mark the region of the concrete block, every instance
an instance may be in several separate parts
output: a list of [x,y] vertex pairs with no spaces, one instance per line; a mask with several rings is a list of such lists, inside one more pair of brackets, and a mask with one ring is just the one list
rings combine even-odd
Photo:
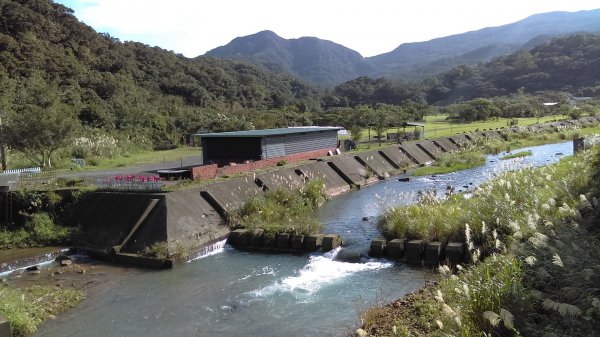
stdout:
[[369,254],[371,256],[379,257],[385,255],[386,241],[384,238],[377,238],[372,240],[370,247]]
[[270,234],[264,234],[262,237],[262,246],[265,247],[276,247],[277,243],[277,239],[274,235]]
[[464,251],[464,243],[458,242],[449,242],[445,248],[445,256],[450,262],[450,263],[454,265],[463,263]]
[[424,244],[422,240],[412,240],[407,243],[406,252],[406,258],[408,263],[415,264],[422,264],[422,261],[424,249]]
[[245,246],[249,244],[250,236],[249,230],[245,229],[236,229],[229,234],[227,242],[231,245],[234,246]]
[[406,248],[407,240],[405,239],[394,239],[390,241],[389,241],[386,246],[387,255],[391,258],[396,259],[401,259],[404,254]]
[[401,152],[397,146],[386,148],[379,151],[383,158],[384,158],[389,162],[393,164],[395,168],[400,169],[415,165],[414,164],[411,159],[402,152]]
[[6,318],[0,315],[0,337],[12,337],[12,335],[10,323]]
[[302,235],[292,235],[291,240],[291,248],[295,250],[302,250],[304,245],[305,237]]
[[428,242],[425,248],[425,257],[424,261],[426,265],[434,265],[432,266],[438,265],[443,258],[444,248],[444,242]]
[[276,244],[277,248],[288,249],[290,248],[290,245],[291,235],[286,233],[282,233],[277,236],[277,240]]
[[324,252],[333,250],[334,249],[342,245],[342,238],[340,235],[334,234],[328,234],[323,236],[322,243],[322,249]]
[[323,240],[323,234],[313,234],[306,237],[305,236],[304,249],[307,251],[316,251],[320,248],[321,248]]
[[400,151],[401,151],[411,158],[412,161],[418,165],[428,165],[433,162],[433,158],[431,157],[419,147],[414,143],[406,143],[399,147]]
[[256,229],[252,231],[249,231],[248,236],[249,234],[249,241],[248,245],[252,246],[256,246],[259,247],[263,245],[262,237],[264,234],[264,230],[260,229]]

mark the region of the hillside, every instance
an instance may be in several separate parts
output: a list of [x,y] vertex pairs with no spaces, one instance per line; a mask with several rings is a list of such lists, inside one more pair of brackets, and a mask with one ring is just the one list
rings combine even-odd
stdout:
[[490,27],[475,31],[439,38],[424,42],[402,44],[391,52],[368,58],[378,69],[380,73],[392,78],[413,79],[421,79],[445,71],[462,64],[475,64],[489,61],[493,58],[515,52],[520,49],[532,47],[553,37],[568,34],[587,32],[600,32],[600,9],[587,11],[569,12],[553,12],[534,15],[517,22],[497,27]]
[[481,62],[487,62],[496,57],[513,53],[522,49],[529,49],[547,41],[554,37],[569,34],[589,32],[600,32],[600,9],[587,11],[572,12],[554,12],[534,15],[514,23],[435,39],[423,42],[402,44],[391,52],[367,58],[363,58],[359,53],[333,42],[311,37],[304,37],[297,39],[284,39],[269,30],[235,39],[228,44],[209,51],[206,55],[224,59],[237,59],[263,65],[273,70],[281,70],[313,83],[327,87],[333,87],[338,84],[361,76],[384,77],[396,81],[419,81],[446,71],[463,64],[475,65]]
[[600,34],[579,34],[555,38],[532,49],[518,51],[512,54],[496,58],[489,62],[480,64],[476,66],[462,65],[451,70],[420,82],[402,83],[383,78],[375,79],[368,77],[362,77],[342,83],[335,87],[331,96],[323,101],[331,106],[348,104],[352,106],[363,104],[373,105],[379,103],[398,104],[408,99],[419,102],[424,101],[434,105],[443,105],[480,97],[490,97],[510,95],[520,92],[534,94],[551,91],[568,93],[579,96],[600,96]]
[[280,37],[272,31],[264,31],[244,37],[238,37],[225,46],[219,47],[209,51],[205,55],[223,59],[234,59],[248,61],[261,64],[272,70],[282,70],[316,84],[330,87],[348,80],[375,72],[375,68],[357,52],[333,42],[312,37],[303,37],[296,39],[285,39]]
[[244,62],[225,61],[209,57],[189,59],[169,51],[135,42],[123,42],[106,34],[100,34],[76,19],[72,10],[48,0],[3,0],[0,4],[0,104],[7,113],[33,113],[31,106],[42,108],[66,104],[82,125],[106,130],[125,131],[129,134],[151,139],[156,143],[177,139],[181,134],[192,133],[199,129],[214,130],[230,127],[244,127],[244,117],[233,119],[223,115],[243,108],[260,111],[298,104],[306,107],[319,106],[318,92],[309,85],[293,76],[275,72]]
[[451,102],[479,97],[491,97],[512,94],[520,90],[530,94],[543,91],[560,91],[569,92],[574,95],[593,96],[600,96],[600,34],[584,34],[556,38],[547,43],[536,47],[530,50],[522,50],[510,55],[497,58],[488,63],[476,67],[462,66],[454,69],[438,77],[429,83],[434,83],[428,90],[428,100],[432,103],[438,103]]

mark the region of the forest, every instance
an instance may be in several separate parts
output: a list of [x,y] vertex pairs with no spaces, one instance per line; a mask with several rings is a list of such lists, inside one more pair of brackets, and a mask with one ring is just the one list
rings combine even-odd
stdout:
[[[338,85],[331,90],[316,87],[290,75],[240,61],[225,61],[205,56],[190,58],[160,48],[129,41],[123,42],[105,33],[98,33],[75,17],[71,9],[48,0],[2,0],[0,4],[0,119],[6,144],[43,166],[51,166],[50,157],[70,146],[66,157],[85,157],[87,152],[80,148],[85,142],[102,143],[135,144],[149,148],[164,148],[184,143],[193,133],[309,125],[341,125],[348,128],[396,126],[408,120],[419,120],[427,113],[446,112],[456,121],[468,121],[503,116],[532,116],[553,113],[569,113],[566,102],[570,96],[598,96],[600,92],[600,35],[579,35],[556,38],[547,44],[496,59],[489,63],[476,66],[462,66],[420,82],[400,82],[382,78],[360,77]],[[547,100],[560,102],[566,111],[552,111],[540,107]]]

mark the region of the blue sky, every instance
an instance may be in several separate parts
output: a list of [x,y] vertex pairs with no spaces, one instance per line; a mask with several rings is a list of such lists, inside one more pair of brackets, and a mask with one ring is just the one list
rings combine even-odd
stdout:
[[534,14],[553,11],[574,11],[600,8],[600,0],[506,0],[502,1],[478,0],[309,0],[297,1],[271,0],[54,0],[73,9],[79,19],[100,32],[105,32],[124,41],[132,40],[175,51],[189,57],[201,55],[209,50],[228,43],[235,37],[249,35],[264,30],[271,30],[285,38],[296,38],[304,36],[313,36],[332,41],[353,49],[365,56],[371,56],[391,51],[402,43],[422,41],[492,26],[497,26],[517,21]]

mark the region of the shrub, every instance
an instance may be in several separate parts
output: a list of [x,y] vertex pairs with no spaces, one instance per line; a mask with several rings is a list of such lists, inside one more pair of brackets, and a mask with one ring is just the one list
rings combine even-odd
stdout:
[[296,190],[280,189],[266,192],[264,195],[254,196],[247,201],[238,212],[234,212],[228,215],[228,221],[231,227],[235,227],[262,230],[266,234],[284,233],[299,234],[308,234],[316,232],[319,228],[319,224],[316,218],[316,210],[325,200],[324,186],[321,179],[307,182],[305,186]]
[[281,160],[277,162],[276,165],[279,166],[284,166],[288,164],[287,160]]

